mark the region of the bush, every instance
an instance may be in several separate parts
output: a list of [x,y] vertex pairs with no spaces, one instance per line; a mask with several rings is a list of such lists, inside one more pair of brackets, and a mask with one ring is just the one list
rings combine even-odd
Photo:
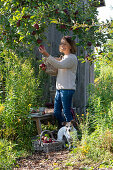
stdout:
[[4,59],[5,75],[5,100],[4,105],[5,109],[3,110],[1,116],[0,114],[1,125],[0,129],[2,137],[10,140],[15,141],[21,146],[25,148],[25,147],[29,150],[31,145],[31,141],[30,139],[33,134],[33,124],[29,116],[30,111],[30,107],[32,107],[32,105],[38,105],[37,96],[37,91],[41,92],[42,89],[37,89],[40,84],[40,78],[35,79],[34,71],[31,64],[30,65],[30,60],[28,59],[25,60],[21,59],[12,53],[10,51],[9,55],[6,55]]
[[6,140],[1,140],[0,138],[0,169],[11,169],[11,168],[14,164],[16,161],[16,152],[15,154],[13,148],[15,145],[10,142],[9,142]]
[[[113,94],[113,70],[111,66],[106,65],[104,61],[100,68],[98,67],[100,74],[96,76],[95,83],[95,85],[91,84],[88,88],[89,92],[89,97],[87,111],[86,116],[85,118],[83,114],[80,118],[80,129],[82,133],[82,135],[81,139],[78,143],[76,148],[72,151],[75,160],[76,159],[82,161],[82,163],[89,165],[94,165],[97,163],[99,164],[98,167],[104,167],[108,168],[113,166],[112,157],[113,159]],[[96,72],[98,73],[97,69]]]
[[28,156],[29,152],[28,154],[25,150],[16,150],[17,144],[12,143],[11,141],[7,141],[6,139],[0,139],[0,169],[3,169],[1,170],[5,169],[12,170],[12,169],[14,166],[17,167],[19,166],[17,165],[16,164],[17,159],[21,157],[25,157]]
[[[97,120],[95,115],[95,120],[91,125],[90,118],[91,115],[88,114],[84,122],[81,122],[80,128],[82,132],[82,137],[80,141],[78,143],[76,148],[74,149],[73,149],[72,153],[75,160],[80,160],[81,163],[88,165],[89,164],[90,166],[100,163],[98,164],[105,167],[109,167],[113,166],[112,162],[113,154],[113,130],[112,126],[113,120],[112,121],[113,116],[113,112],[110,111],[110,113],[108,119],[106,119],[102,117],[100,119],[100,123],[97,115]],[[95,125],[95,129],[91,133],[91,126],[94,126],[94,123]],[[95,124],[95,121],[97,123]],[[109,119],[110,117],[110,121]]]
[[90,95],[89,98],[89,109],[91,109],[91,112],[96,113],[103,112],[107,113],[110,107],[111,107],[111,103],[113,100],[113,71],[112,67],[111,67],[107,65],[106,67],[106,65],[102,67],[100,71],[100,75],[99,77],[95,79],[95,85],[90,85],[89,90]]

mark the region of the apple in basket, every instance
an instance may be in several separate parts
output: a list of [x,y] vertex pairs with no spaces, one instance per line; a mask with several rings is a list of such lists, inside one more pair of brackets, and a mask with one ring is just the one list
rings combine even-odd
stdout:
[[41,140],[43,141],[45,136],[42,136]]
[[43,143],[47,143],[47,137],[44,137]]
[[52,139],[50,137],[49,142],[50,143],[52,143]]
[[48,137],[42,136],[42,139],[43,143],[52,143],[53,141],[51,140],[53,139]]

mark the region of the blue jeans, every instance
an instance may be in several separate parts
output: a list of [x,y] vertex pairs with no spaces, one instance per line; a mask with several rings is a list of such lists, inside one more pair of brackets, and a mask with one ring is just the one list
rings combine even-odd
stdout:
[[[72,113],[71,115],[71,110],[72,98],[75,91],[76,90],[66,90],[60,89],[62,90],[56,90],[55,98],[54,107],[54,115],[58,121],[60,127],[61,125],[62,127],[62,122],[71,122],[69,121],[73,120]],[[64,116],[62,113],[62,108],[63,110]]]

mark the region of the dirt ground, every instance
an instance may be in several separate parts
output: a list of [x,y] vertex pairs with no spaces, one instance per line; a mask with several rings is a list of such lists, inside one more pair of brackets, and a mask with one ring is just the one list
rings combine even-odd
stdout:
[[68,170],[72,170],[72,169],[76,170],[80,170],[80,168],[78,167],[66,166],[67,161],[66,161],[69,155],[69,151],[60,151],[58,152],[52,152],[47,154],[45,153],[34,153],[33,155],[26,158],[20,158],[17,162],[17,166],[19,167],[12,169],[15,170],[66,170],[64,169]]
[[113,168],[97,168],[100,166],[98,165],[93,166],[94,167],[96,168],[92,168],[92,166],[85,167],[87,166],[82,167],[84,166],[81,167],[81,160],[80,162],[78,161],[77,165],[73,165],[69,163],[69,159],[68,158],[72,155],[70,155],[68,150],[63,150],[65,151],[53,152],[47,154],[42,152],[43,153],[36,153],[36,152],[32,155],[25,158],[19,158],[21,159],[17,160],[17,163],[13,169],[14,170],[92,170],[113,170]]

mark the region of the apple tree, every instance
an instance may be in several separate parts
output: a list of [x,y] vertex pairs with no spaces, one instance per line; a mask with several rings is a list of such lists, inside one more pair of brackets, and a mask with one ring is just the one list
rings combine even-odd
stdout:
[[[77,37],[79,38],[79,42],[77,44],[81,50],[81,52],[88,49],[88,52],[91,52],[90,48],[92,45],[97,46],[101,46],[101,43],[104,43],[106,40],[105,36],[100,32],[96,32],[99,27],[97,17],[98,13],[97,10],[93,4],[93,0],[88,0],[87,2],[82,0],[81,1],[77,0],[65,0],[61,1],[55,0],[57,1],[51,0],[44,1],[38,0],[40,1],[32,0],[34,1],[28,0],[5,0],[7,1],[1,0],[1,14],[0,18],[1,26],[1,33],[0,40],[2,41],[1,50],[5,47],[9,49],[12,49],[15,53],[25,57],[29,54],[32,55],[32,51],[34,46],[38,46],[43,43],[46,39],[44,32],[47,31],[48,26],[53,23],[56,23],[56,28],[64,34],[70,34],[70,31],[73,32],[73,39]],[[84,58],[83,54],[81,57]]]
[[[91,48],[92,45],[99,46],[106,41],[107,37],[102,31],[96,31],[99,30],[99,24],[97,18],[98,13],[96,8],[93,5],[94,0],[87,0],[87,4],[85,0],[48,0],[44,1],[40,0],[1,0],[0,3],[0,62],[1,60],[0,71],[1,75],[0,76],[1,81],[0,88],[5,93],[4,102],[6,107],[4,112],[3,117],[0,117],[0,132],[2,132],[4,136],[13,140],[17,141],[24,147],[24,141],[29,141],[29,135],[33,134],[32,123],[28,119],[28,115],[29,107],[32,102],[36,100],[39,95],[42,94],[40,89],[44,83],[40,78],[40,77],[44,80],[44,75],[41,75],[40,71],[36,66],[41,62],[34,59],[33,49],[39,46],[48,41],[47,40],[45,32],[49,29],[48,28],[51,24],[55,24],[57,29],[64,35],[72,34],[74,39],[78,36],[79,40],[76,45],[80,48],[81,56],[77,56],[84,59],[84,50],[86,50],[90,55],[94,54]],[[3,124],[5,124],[5,128],[4,130]],[[36,74],[35,76],[34,71]]]

